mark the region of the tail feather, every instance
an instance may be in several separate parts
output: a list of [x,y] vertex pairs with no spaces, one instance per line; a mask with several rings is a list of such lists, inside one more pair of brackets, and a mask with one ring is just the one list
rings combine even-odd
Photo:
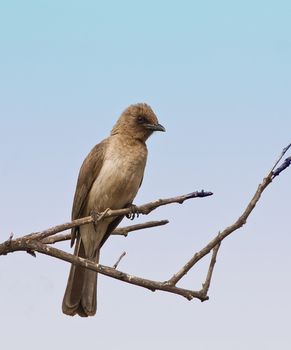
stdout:
[[[63,313],[73,316],[77,314],[82,317],[86,317],[95,315],[97,306],[96,296],[97,292],[97,272],[77,266],[72,264],[64,297],[63,300],[62,307]],[[77,239],[74,255],[81,257],[86,258],[84,247],[80,235]],[[97,264],[99,261],[99,249],[94,256],[94,260]]]

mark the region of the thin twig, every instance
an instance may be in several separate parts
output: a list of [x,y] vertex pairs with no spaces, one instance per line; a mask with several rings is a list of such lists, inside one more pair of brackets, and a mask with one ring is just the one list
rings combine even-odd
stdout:
[[[210,196],[214,193],[210,192],[202,191],[193,192],[185,195],[164,199],[160,199],[156,201],[147,203],[143,205],[135,207],[139,213],[146,215],[161,206],[173,203],[177,203],[182,204],[184,201],[195,198],[201,198]],[[29,234],[24,237],[29,238],[41,240],[45,238],[74,227],[94,222],[94,218],[91,216],[86,217],[82,218],[67,223],[55,226],[43,231]],[[131,212],[132,208],[125,208],[123,209],[114,210],[108,209],[105,210],[106,213],[98,213],[104,218],[108,217],[123,216]]]
[[283,157],[291,147],[291,142],[290,144],[283,148],[283,149],[278,159],[275,163],[271,170],[272,173],[273,171],[282,159]]
[[41,241],[46,244],[53,244],[64,241],[71,240],[71,233],[66,233],[68,234],[61,234],[48,237],[47,237],[42,240]]
[[[158,221],[151,221],[139,224],[132,225],[119,228],[117,228],[110,234],[113,235],[121,235],[125,237],[127,237],[128,233],[130,232],[148,228],[165,225],[169,223],[169,221],[167,220],[162,220]],[[63,241],[70,240],[71,240],[71,233],[66,233],[68,234],[62,234],[48,237],[43,239],[42,242],[46,244],[52,244]]]
[[126,254],[126,252],[124,251],[113,266],[114,269],[117,269],[118,266],[121,261]]
[[132,225],[120,228],[115,229],[112,233],[114,235],[122,235],[126,237],[127,236],[129,232],[140,230],[147,228],[150,228],[165,225],[169,223],[169,221],[167,220],[160,220],[158,221],[151,221],[143,223]]
[[277,168],[277,169],[273,171],[273,178],[275,178],[277,176],[288,167],[290,166],[291,162],[291,156],[287,158],[286,158],[282,164],[282,165]]
[[[12,241],[8,251],[6,253],[17,251],[25,251],[30,250],[72,263],[73,264],[89,269],[118,280],[154,291],[159,290],[180,295],[189,300],[196,298],[202,300],[200,301],[209,300],[199,291],[194,291],[168,285],[166,283],[142,278],[122,272],[111,267],[105,266],[83,258],[81,258],[63,251],[34,239],[27,239],[23,237]],[[0,245],[0,256],[2,253],[2,245]]]
[[258,187],[258,188],[242,215],[238,218],[236,222],[225,229],[221,232],[214,238],[203,248],[199,252],[195,253],[191,259],[176,273],[170,278],[168,282],[170,285],[174,285],[185,276],[190,269],[200,260],[206,255],[209,254],[212,249],[228,236],[246,223],[247,219],[255,207],[260,198],[262,193],[266,188],[272,181],[272,171],[268,175]]
[[213,272],[216,261],[217,254],[220,247],[220,242],[219,244],[215,246],[212,252],[212,255],[207,274],[205,282],[203,283],[201,292],[206,296],[207,296],[208,292],[211,282]]

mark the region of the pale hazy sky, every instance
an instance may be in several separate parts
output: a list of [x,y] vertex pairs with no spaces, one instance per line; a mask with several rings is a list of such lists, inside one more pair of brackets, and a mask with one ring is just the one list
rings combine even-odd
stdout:
[[[69,220],[76,179],[82,161],[93,145],[106,137],[122,110],[131,103],[146,102],[150,104],[167,130],[166,134],[156,134],[148,141],[149,157],[143,185],[136,199],[136,204],[202,189],[214,191],[214,197],[165,207],[135,222],[156,219],[170,219],[168,226],[130,234],[128,238],[112,237],[103,249],[101,262],[112,266],[124,249],[128,253],[119,266],[121,270],[148,278],[165,280],[220,230],[233,222],[241,212],[283,148],[291,141],[290,91],[291,85],[291,1],[88,1],[9,1],[0,4],[0,111],[1,129],[0,212],[0,241],[9,238],[10,232],[19,235],[43,229]],[[52,348],[121,350],[150,349],[284,350],[290,348],[291,278],[290,180],[291,174],[289,169],[268,188],[246,226],[224,242],[219,255],[208,302],[188,301],[178,296],[159,292],[153,293],[100,275],[98,289],[98,309],[96,317],[85,319],[66,317],[61,312],[61,303],[69,269],[69,264],[38,254],[36,260],[25,253],[15,253],[1,258],[0,270],[1,294],[0,298],[2,347],[6,349],[30,348],[47,350]],[[180,284],[187,288],[200,288],[207,264],[203,262]],[[70,251],[68,243],[58,246]],[[130,224],[125,218],[123,225]]]

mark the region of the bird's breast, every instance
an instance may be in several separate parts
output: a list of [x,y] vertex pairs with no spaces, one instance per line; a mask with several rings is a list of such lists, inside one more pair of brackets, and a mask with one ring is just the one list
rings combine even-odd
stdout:
[[106,154],[101,170],[93,184],[93,185],[89,194],[87,210],[94,210],[101,212],[107,208],[116,209],[123,208],[126,204],[131,203],[136,195],[142,180],[146,161],[146,153],[133,148],[129,149],[125,147],[117,147],[116,146],[111,149],[109,148]]

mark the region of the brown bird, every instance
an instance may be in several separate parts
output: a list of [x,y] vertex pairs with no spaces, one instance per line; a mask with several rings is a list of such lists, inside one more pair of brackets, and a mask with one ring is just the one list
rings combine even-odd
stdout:
[[[72,211],[72,220],[87,216],[94,212],[100,213],[108,208],[119,209],[131,206],[134,199],[142,182],[147,158],[147,148],[145,142],[154,131],[165,131],[164,127],[158,123],[158,119],[148,104],[140,103],[128,107],[121,115],[112,130],[110,136],[94,147],[85,159],[80,170],[75,193]],[[65,314],[72,316],[76,314],[83,317],[92,316],[96,313],[96,304],[97,272],[90,270],[72,264],[62,305],[62,309]],[[111,233],[124,217],[104,218],[95,224],[91,223],[72,229],[72,246],[76,242],[74,254],[80,257],[92,260],[97,263],[99,262],[100,249]]]

